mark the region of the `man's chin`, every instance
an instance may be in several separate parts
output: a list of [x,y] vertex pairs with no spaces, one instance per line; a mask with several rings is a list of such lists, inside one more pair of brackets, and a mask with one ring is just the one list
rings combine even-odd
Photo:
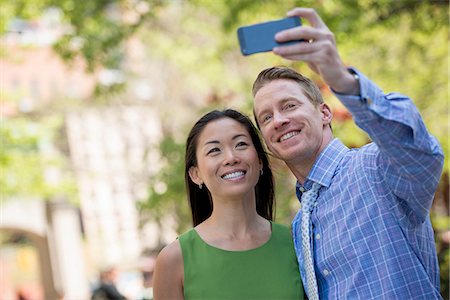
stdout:
[[292,160],[295,160],[297,157],[298,156],[295,151],[278,151],[276,152],[272,152],[274,156],[275,157],[286,162],[288,162]]

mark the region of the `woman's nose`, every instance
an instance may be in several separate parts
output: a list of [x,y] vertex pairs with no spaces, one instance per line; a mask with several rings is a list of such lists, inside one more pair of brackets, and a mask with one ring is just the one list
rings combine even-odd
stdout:
[[229,150],[225,152],[224,166],[225,165],[233,165],[239,162],[239,159],[235,152],[233,150]]

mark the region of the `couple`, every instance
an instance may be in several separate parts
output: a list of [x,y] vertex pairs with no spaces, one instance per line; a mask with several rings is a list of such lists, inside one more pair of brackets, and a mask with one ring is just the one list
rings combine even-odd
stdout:
[[288,228],[272,222],[272,207],[274,203],[273,180],[266,153],[255,128],[248,118],[233,110],[213,111],[202,117],[193,127],[187,140],[185,173],[189,199],[195,227],[164,248],[158,257],[155,270],[154,293],[156,299],[334,299],[441,299],[439,291],[439,270],[429,212],[443,165],[443,152],[436,139],[429,134],[415,106],[408,97],[395,93],[385,94],[373,83],[356,69],[345,67],[339,57],[332,34],[313,9],[297,8],[287,14],[306,18],[313,27],[298,27],[276,34],[277,41],[306,39],[313,42],[275,48],[273,52],[287,59],[304,61],[318,73],[352,114],[356,124],[368,133],[373,142],[358,149],[349,149],[334,137],[330,126],[332,114],[314,83],[291,69],[282,67],[269,68],[259,74],[253,86],[254,116],[267,146],[274,156],[283,160],[298,180],[296,189],[301,208],[292,223],[293,242]]

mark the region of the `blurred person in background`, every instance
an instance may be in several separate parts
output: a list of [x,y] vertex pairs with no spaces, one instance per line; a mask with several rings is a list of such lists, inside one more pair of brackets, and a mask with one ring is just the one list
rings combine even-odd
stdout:
[[303,299],[303,292],[297,263],[289,228],[273,222],[274,187],[272,174],[267,157],[256,129],[248,117],[234,110],[229,109],[222,111],[212,111],[200,118],[191,130],[187,139],[185,158],[185,180],[193,221],[194,228],[181,235],[178,239],[164,248],[157,257],[154,278],[154,296],[155,300],[168,299]]
[[18,287],[16,291],[16,300],[32,300],[33,298],[33,294],[25,287]]
[[153,298],[153,271],[144,271],[143,273],[142,271],[143,287],[141,299],[142,300],[152,300]]
[[142,287],[142,289],[140,295],[137,300],[153,300],[153,276],[156,258],[156,254],[160,252],[158,251],[154,254],[150,255],[143,258],[141,265]]
[[119,292],[116,286],[117,276],[118,278],[118,270],[114,267],[108,267],[100,272],[100,282],[98,287],[94,291],[91,300],[126,300],[127,298]]
[[309,67],[319,75],[351,113],[356,124],[368,134],[373,142],[357,149],[349,149],[338,139],[334,137],[331,128],[332,112],[323,100],[319,90],[313,82],[290,68],[274,67],[263,70],[258,76],[253,86],[255,118],[269,150],[277,157],[283,160],[297,179],[297,194],[302,206],[293,222],[294,242],[308,299],[441,299],[439,268],[432,225],[429,214],[443,166],[444,157],[442,149],[438,142],[427,130],[419,112],[409,97],[396,93],[386,94],[358,70],[344,66],[337,50],[334,35],[313,9],[298,8],[289,12],[288,16],[304,17],[312,26],[302,26],[280,32],[275,37],[280,42],[299,40],[310,41],[274,48],[272,52],[287,59],[307,62]]

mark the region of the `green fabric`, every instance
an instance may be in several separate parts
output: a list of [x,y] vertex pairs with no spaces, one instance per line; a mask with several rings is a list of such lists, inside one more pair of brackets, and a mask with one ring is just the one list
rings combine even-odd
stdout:
[[227,251],[206,244],[193,228],[179,237],[184,263],[184,293],[185,299],[203,299],[207,300],[220,299],[303,299],[303,292],[294,247],[289,229],[283,225],[272,223],[272,233],[268,242],[258,248],[244,251]]

